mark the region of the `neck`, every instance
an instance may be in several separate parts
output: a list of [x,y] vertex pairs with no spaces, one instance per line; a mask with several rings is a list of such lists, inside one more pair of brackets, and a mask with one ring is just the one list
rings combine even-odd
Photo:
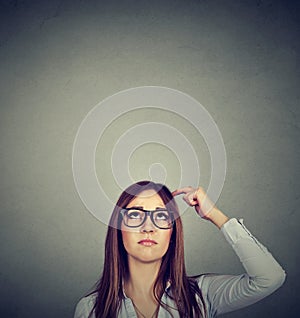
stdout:
[[161,260],[153,262],[147,263],[143,263],[131,258],[128,259],[129,271],[129,279],[125,283],[125,290],[128,297],[131,297],[135,295],[139,295],[141,297],[149,297],[153,298],[153,290],[154,284],[158,275],[161,263]]

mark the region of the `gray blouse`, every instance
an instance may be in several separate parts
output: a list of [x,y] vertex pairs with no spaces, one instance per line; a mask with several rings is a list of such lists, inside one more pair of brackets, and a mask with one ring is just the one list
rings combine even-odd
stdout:
[[[243,219],[232,218],[221,227],[222,232],[228,242],[232,247],[239,258],[245,269],[246,273],[239,275],[229,275],[207,274],[201,275],[197,280],[203,296],[207,310],[208,318],[215,317],[221,314],[242,308],[252,304],[271,294],[282,285],[286,277],[286,273],[265,247],[255,238],[243,224]],[[96,294],[82,298],[78,303],[75,310],[74,318],[87,318],[94,305]],[[137,318],[131,299],[125,296],[118,317],[125,318]],[[162,297],[161,301],[174,309],[174,302],[169,298],[165,292]],[[158,318],[169,317],[171,316],[163,307],[159,307]],[[179,318],[179,313],[173,309],[171,311],[174,317]],[[171,283],[167,288],[172,288]],[[95,318],[94,314],[90,317]]]

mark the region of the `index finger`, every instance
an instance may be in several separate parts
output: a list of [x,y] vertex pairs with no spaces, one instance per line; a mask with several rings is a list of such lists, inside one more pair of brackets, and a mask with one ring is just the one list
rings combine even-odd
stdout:
[[172,192],[173,197],[181,194],[185,194],[192,191],[193,189],[193,187],[189,186],[190,187],[185,187],[177,189],[176,190]]

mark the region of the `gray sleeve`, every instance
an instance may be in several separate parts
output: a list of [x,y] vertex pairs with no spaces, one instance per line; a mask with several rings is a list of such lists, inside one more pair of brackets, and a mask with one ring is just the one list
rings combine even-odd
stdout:
[[249,231],[243,224],[243,219],[238,220],[234,218],[228,221],[222,226],[221,230],[227,240],[232,247],[239,258],[245,269],[246,273],[237,276],[231,275],[206,275],[202,276],[201,282],[200,286],[206,294],[208,300],[211,316],[214,316],[242,308],[252,304],[271,294],[281,286],[285,280],[286,273],[270,253]]

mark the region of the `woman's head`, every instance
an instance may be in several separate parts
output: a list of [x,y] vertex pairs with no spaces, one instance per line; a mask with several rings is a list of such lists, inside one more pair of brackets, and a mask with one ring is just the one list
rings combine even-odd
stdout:
[[[169,271],[170,261],[174,259],[175,255],[183,258],[183,241],[182,226],[177,205],[169,189],[164,185],[148,181],[141,181],[132,185],[125,189],[118,199],[110,220],[110,227],[108,231],[106,246],[107,244],[106,254],[111,260],[114,254],[115,267],[117,266],[123,279],[127,279],[129,274],[128,263],[128,258],[134,257],[143,261],[148,262],[158,260],[162,260],[161,268],[166,274],[163,280],[168,280],[170,275]],[[130,208],[136,208],[146,211],[162,210],[162,213],[156,213],[148,212],[148,216],[142,213],[145,217],[141,226],[135,227],[127,226],[128,222],[124,220],[124,207],[131,212]],[[159,223],[164,216],[164,209],[170,213],[173,222],[169,228],[164,229],[157,227],[154,223]],[[145,242],[148,239],[153,242]]]

